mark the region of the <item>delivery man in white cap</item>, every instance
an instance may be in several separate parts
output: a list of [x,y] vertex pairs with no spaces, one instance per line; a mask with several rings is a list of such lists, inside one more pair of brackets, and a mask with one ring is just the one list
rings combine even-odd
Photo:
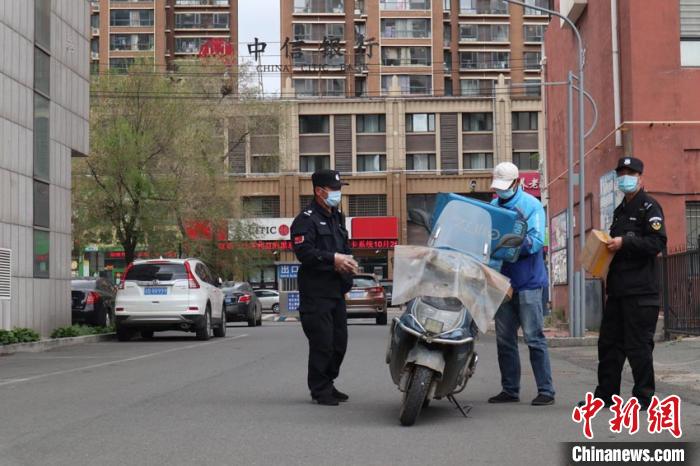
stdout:
[[500,403],[519,402],[520,378],[521,373],[518,346],[518,329],[522,327],[524,338],[529,350],[531,363],[537,385],[538,394],[531,404],[535,406],[553,405],[555,400],[547,344],[543,330],[544,315],[542,301],[543,289],[548,286],[548,277],[543,258],[543,249],[545,237],[545,215],[543,207],[539,200],[524,191],[519,185],[519,169],[509,161],[497,165],[493,172],[493,181],[491,187],[497,195],[492,204],[518,212],[527,223],[528,229],[519,258],[516,263],[504,263],[501,273],[510,279],[513,290],[513,297],[499,308],[495,318],[499,367],[501,372],[502,392],[489,399],[489,403]]

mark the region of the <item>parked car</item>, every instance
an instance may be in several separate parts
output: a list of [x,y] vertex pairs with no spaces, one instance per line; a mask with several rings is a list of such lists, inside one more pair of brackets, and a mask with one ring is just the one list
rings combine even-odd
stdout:
[[126,269],[116,297],[115,320],[117,336],[120,341],[128,341],[138,330],[143,338],[151,338],[156,331],[179,330],[196,333],[198,340],[208,340],[211,336],[224,337],[226,333],[226,316],[224,310],[224,294],[221,288],[221,281],[214,276],[207,265],[197,259],[160,259],[136,261]]
[[72,324],[86,324],[100,326],[109,326],[114,320],[114,311],[115,305],[116,287],[106,279],[85,277],[85,278],[71,280],[72,313]]
[[279,313],[279,292],[275,290],[259,289],[261,290],[255,290],[255,293],[262,305],[262,310],[271,310],[275,313]]
[[374,275],[370,274],[358,274],[353,277],[353,287],[345,296],[348,318],[376,318],[376,325],[386,325],[387,321],[387,307],[384,289]]
[[387,307],[391,307],[392,294],[393,290],[393,281],[391,280],[381,280],[380,283],[384,290],[386,301],[386,303]]
[[262,325],[262,305],[249,283],[245,282],[225,282],[223,290],[225,297],[225,310],[228,322],[234,322],[247,321],[249,327],[259,326]]

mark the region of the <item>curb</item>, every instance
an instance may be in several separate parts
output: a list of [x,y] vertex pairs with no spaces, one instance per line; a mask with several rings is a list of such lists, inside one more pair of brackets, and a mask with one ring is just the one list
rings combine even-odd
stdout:
[[0,356],[5,355],[10,355],[22,352],[28,352],[32,353],[41,352],[61,347],[87,343],[91,343],[112,340],[116,334],[112,333],[107,334],[91,335],[84,336],[42,340],[35,342],[13,344],[0,346]]

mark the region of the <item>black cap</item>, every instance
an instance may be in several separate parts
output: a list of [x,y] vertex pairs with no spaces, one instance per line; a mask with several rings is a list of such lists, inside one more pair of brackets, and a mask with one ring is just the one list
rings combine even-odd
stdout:
[[644,166],[643,162],[639,159],[632,157],[624,157],[619,159],[617,167],[615,172],[618,172],[623,169],[629,169],[641,174],[643,173]]
[[340,189],[344,185],[348,185],[348,183],[341,181],[340,174],[338,171],[326,169],[321,169],[313,173],[312,178],[312,182],[314,187],[327,187],[336,190]]

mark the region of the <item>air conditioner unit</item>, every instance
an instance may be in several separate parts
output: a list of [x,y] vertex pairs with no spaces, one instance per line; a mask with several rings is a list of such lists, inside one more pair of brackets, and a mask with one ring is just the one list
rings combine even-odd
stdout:
[[91,52],[91,59],[96,60],[100,59],[99,58],[99,52]]
[[99,27],[91,27],[92,35],[99,35],[100,31]]

